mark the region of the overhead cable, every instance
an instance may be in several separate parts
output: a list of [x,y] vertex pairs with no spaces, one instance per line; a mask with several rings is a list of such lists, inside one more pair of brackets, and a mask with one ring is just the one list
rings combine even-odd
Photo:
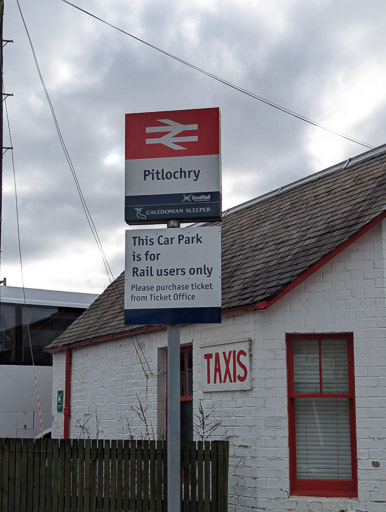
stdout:
[[43,78],[32,41],[20,6],[19,0],[16,0],[22,20],[29,42],[38,74],[47,100],[61,145],[76,186],[77,191],[86,217],[88,223],[98,247],[110,282],[114,281],[114,276],[108,262],[96,227],[84,196],[78,179],[77,174],[69,153],[63,137],[61,131],[52,102]]
[[[85,199],[73,164],[67,148],[64,141],[52,102],[43,78],[31,38],[18,0],[16,0],[22,20],[30,45],[34,60],[42,86],[46,96],[51,112],[60,142],[73,177],[87,220],[101,254],[110,283],[115,280],[113,273],[108,262],[100,239],[95,225]],[[146,377],[150,376],[148,372],[152,373],[149,363],[141,346],[134,335],[132,339],[138,355],[142,368]],[[124,311],[124,305],[122,299],[114,288],[115,298],[121,310]],[[35,383],[37,387],[36,376],[35,378]],[[20,250],[20,258],[21,256],[21,248]],[[144,367],[147,366],[148,370]]]
[[187,61],[160,48],[124,30],[112,24],[90,12],[66,0],[61,0],[65,3],[92,17],[97,20],[124,34],[145,45],[161,53],[166,56],[175,60],[186,66],[207,76],[248,96],[291,116],[324,130],[350,141],[373,150],[374,146],[362,141],[361,141],[339,131],[330,128],[298,113],[271,101],[230,82]]
[[15,198],[16,220],[17,229],[18,247],[22,286],[23,296],[23,307],[25,315],[25,320],[27,331],[27,337],[29,346],[31,361],[33,372],[35,389],[37,400],[38,411],[40,427],[40,435],[43,439],[43,427],[41,406],[38,383],[33,351],[29,317],[27,313],[27,306],[25,289],[23,263],[21,241],[19,216],[18,199],[17,188],[16,173],[12,140],[12,136],[6,98],[4,102],[11,150],[11,155],[13,175]]

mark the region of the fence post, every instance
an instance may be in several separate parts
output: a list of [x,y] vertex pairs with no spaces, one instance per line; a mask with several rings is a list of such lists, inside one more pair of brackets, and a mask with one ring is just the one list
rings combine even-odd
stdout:
[[218,498],[218,507],[220,511],[226,512],[228,509],[228,478],[229,456],[229,443],[226,441],[219,441],[218,452],[218,466],[223,470],[218,472],[218,487],[219,491]]

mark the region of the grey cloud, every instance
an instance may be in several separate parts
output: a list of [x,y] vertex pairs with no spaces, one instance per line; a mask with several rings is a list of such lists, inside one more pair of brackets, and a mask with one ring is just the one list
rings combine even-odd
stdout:
[[[227,87],[90,18],[62,2],[38,0],[21,3],[64,138],[88,204],[103,241],[110,239],[109,233],[126,227],[123,221],[124,183],[124,113],[219,106],[222,112],[223,180],[239,175],[243,177],[234,187],[232,194],[246,200],[319,170],[314,167],[315,158],[309,145],[310,135],[317,129]],[[129,9],[127,2],[115,0],[108,3],[85,0],[81,5],[124,29],[207,70],[268,99],[316,120],[323,117],[323,100],[334,93],[338,73],[347,89],[349,72],[371,59],[382,66],[386,35],[383,27],[386,11],[385,2],[373,1],[370,8],[361,1],[320,2],[296,1],[271,3],[278,10],[269,23],[245,2],[231,1],[203,10],[193,4],[183,5],[178,0],[166,3],[154,1],[135,3]],[[20,212],[24,251],[40,270],[39,261],[49,255],[54,261],[61,249],[88,240],[94,244],[38,78],[15,4],[7,2],[5,14],[5,36],[16,41],[4,50],[6,90],[16,95],[8,101],[14,141],[17,177],[20,188]],[[352,135],[376,145],[384,142],[384,98],[379,98],[380,109],[368,119],[358,121]],[[4,199],[3,274],[7,271],[6,263],[17,260],[12,195],[8,189]],[[352,156],[363,151],[360,146],[331,137],[343,156]],[[124,267],[123,242],[118,256],[110,245],[105,250],[113,255],[114,268]],[[117,150],[121,160],[121,168],[104,164],[106,157]],[[197,25],[197,39],[187,38],[187,17]],[[70,75],[60,83],[59,62],[69,66]],[[5,162],[6,183],[11,183],[11,168],[8,156]],[[92,282],[92,268],[89,276],[82,276],[83,282]],[[284,28],[280,25],[282,15],[285,19]]]

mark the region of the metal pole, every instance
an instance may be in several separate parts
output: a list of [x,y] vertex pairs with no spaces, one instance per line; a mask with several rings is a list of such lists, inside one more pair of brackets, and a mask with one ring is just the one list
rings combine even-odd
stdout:
[[[177,325],[168,325],[168,357],[167,388],[168,397],[167,404],[167,427],[168,431],[167,454],[167,508],[168,512],[179,512],[181,509],[181,463],[180,459],[181,441],[180,396],[180,327]],[[168,228],[180,227],[179,221],[170,220],[168,223]]]
[[180,452],[181,447],[180,430],[180,328],[176,325],[168,325],[168,396],[167,419],[168,431],[167,454],[167,508],[168,512],[173,512],[180,511],[181,507],[181,475]]

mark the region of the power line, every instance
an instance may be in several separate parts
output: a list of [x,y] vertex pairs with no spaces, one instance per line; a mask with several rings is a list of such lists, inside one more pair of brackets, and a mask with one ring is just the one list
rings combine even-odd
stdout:
[[[25,288],[22,252],[20,230],[19,212],[18,203],[16,173],[12,140],[12,136],[6,99],[4,101],[8,130],[11,149],[11,157],[12,163],[15,198],[16,220],[17,229],[18,247],[22,286],[23,296],[23,307],[25,313],[27,308]],[[33,372],[35,389],[37,400],[38,411],[40,427],[40,434],[43,438],[43,430],[42,415],[39,391],[38,383],[33,351],[30,327],[30,323],[27,313],[26,316],[27,337],[28,341]]]
[[[74,180],[87,220],[101,254],[110,283],[115,280],[114,276],[112,272],[106,257],[95,225],[83,194],[81,188],[75,169],[62,135],[52,102],[44,81],[30,35],[23,15],[20,7],[19,0],[16,0],[23,23],[27,34],[34,60],[44,92],[50,108],[59,139]],[[152,373],[149,363],[141,346],[134,335],[132,339],[138,355],[143,372],[147,378]],[[114,297],[123,313],[124,308],[123,300],[114,288]],[[19,248],[21,268],[22,268],[22,260],[19,229],[18,227],[19,241]],[[37,390],[37,381],[35,375],[35,384]],[[24,289],[24,279],[23,281],[23,291]],[[16,181],[15,183],[15,192],[16,190]],[[38,399],[39,402],[39,394]]]
[[19,0],[16,0],[18,7],[31,49],[38,74],[50,109],[57,133],[61,145],[76,186],[77,191],[86,217],[88,223],[98,247],[110,282],[111,282],[115,279],[108,262],[93,219],[88,207],[79,182],[75,168],[72,161],[61,131],[52,102],[43,78],[32,41],[20,6]]
[[124,34],[145,45],[161,53],[166,56],[175,60],[186,66],[207,76],[219,82],[267,105],[307,123],[336,135],[340,137],[370,149],[375,148],[372,145],[354,138],[344,133],[330,128],[309,118],[256,94],[230,82],[189,62],[158,47],[116,26],[80,7],[66,0],[61,0],[65,3],[92,17],[97,20]]

